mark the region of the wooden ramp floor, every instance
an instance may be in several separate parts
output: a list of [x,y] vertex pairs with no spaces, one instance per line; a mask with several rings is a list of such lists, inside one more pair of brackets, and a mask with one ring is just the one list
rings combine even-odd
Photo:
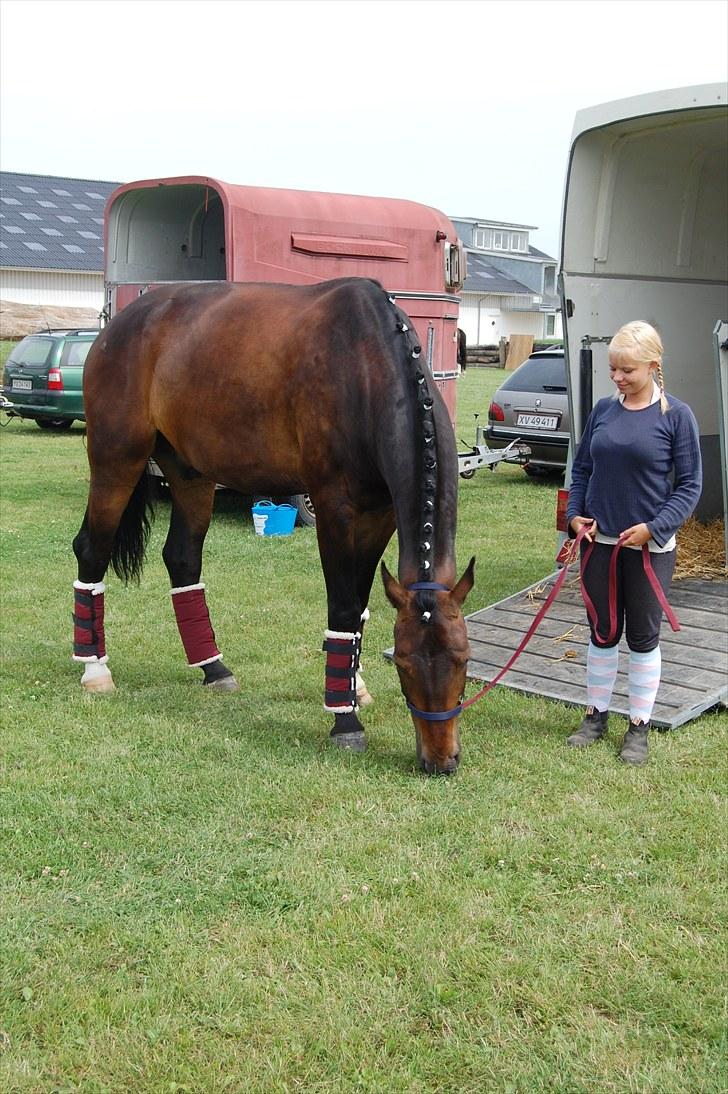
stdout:
[[[665,619],[661,633],[662,679],[652,718],[653,725],[671,729],[699,716],[702,712],[728,700],[728,581],[685,579],[673,583],[669,598],[682,628],[674,633]],[[577,575],[569,578],[513,668],[503,678],[500,684],[530,694],[546,697],[582,707],[586,705],[585,665],[589,633]],[[535,585],[466,618],[472,653],[467,675],[473,680],[490,681],[509,660],[556,581],[556,572]],[[619,672],[610,709],[628,716],[627,670],[628,650],[622,638]]]

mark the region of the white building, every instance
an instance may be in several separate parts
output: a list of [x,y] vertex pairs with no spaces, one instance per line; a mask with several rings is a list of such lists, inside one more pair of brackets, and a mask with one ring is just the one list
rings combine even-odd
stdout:
[[85,308],[100,312],[104,303],[103,222],[105,201],[119,183],[6,172],[0,172],[0,300],[22,305]]
[[535,230],[532,226],[472,218],[450,216],[452,222],[467,251],[467,277],[461,295],[459,326],[464,330],[469,345],[492,345],[515,334],[531,334],[537,340],[561,337],[562,331],[556,291],[556,260],[529,245],[529,232]]

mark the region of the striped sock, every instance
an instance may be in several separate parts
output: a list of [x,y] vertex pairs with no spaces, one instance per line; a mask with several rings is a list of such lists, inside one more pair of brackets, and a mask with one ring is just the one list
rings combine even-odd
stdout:
[[618,645],[606,648],[598,647],[590,641],[587,653],[587,705],[601,712],[608,711],[618,670],[619,652]]
[[638,719],[645,723],[650,721],[653,708],[661,677],[661,652],[658,645],[654,650],[645,653],[630,651],[628,672],[629,680],[629,698],[630,720]]

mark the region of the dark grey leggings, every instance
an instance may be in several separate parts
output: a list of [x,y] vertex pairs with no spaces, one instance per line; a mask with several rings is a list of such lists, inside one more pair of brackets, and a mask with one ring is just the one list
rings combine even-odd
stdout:
[[[616,576],[617,632],[609,646],[617,645],[626,626],[626,638],[629,649],[635,652],[649,652],[658,646],[662,615],[662,609],[644,572],[642,551],[622,547],[618,554]],[[599,634],[605,639],[609,632],[609,591],[608,587],[609,567],[613,546],[596,542],[581,580],[597,612]],[[675,565],[675,550],[664,553],[651,553],[650,560],[655,574],[666,595],[668,594]],[[593,644],[606,649],[608,644],[596,641],[593,625],[589,622]],[[586,540],[581,543],[582,556],[586,548]]]

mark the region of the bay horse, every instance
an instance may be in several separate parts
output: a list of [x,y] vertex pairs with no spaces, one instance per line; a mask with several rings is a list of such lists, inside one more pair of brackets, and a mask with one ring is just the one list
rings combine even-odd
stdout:
[[458,474],[456,444],[448,413],[421,354],[411,322],[377,281],[345,278],[311,285],[216,283],[177,284],[151,290],[116,315],[97,337],[85,364],[84,389],[90,481],[87,509],[73,545],[78,564],[74,618],[74,659],[84,664],[83,685],[88,692],[114,691],[104,636],[104,579],[109,563],[122,580],[139,579],[145,553],[151,505],[147,466],[152,456],[168,481],[172,501],[170,527],[163,550],[178,627],[189,665],[201,667],[207,686],[237,691],[237,682],[218,651],[201,581],[202,547],[211,519],[216,482],[249,495],[309,493],[315,507],[318,545],[327,593],[325,710],[334,713],[333,742],[360,751],[367,745],[358,711],[367,691],[358,673],[363,626],[375,570],[395,529],[398,535],[398,580],[381,564],[386,595],[396,610],[394,658],[415,725],[419,765],[426,773],[452,773],[459,763],[458,713],[470,650],[461,606],[473,583],[474,558],[457,581],[454,550]]

